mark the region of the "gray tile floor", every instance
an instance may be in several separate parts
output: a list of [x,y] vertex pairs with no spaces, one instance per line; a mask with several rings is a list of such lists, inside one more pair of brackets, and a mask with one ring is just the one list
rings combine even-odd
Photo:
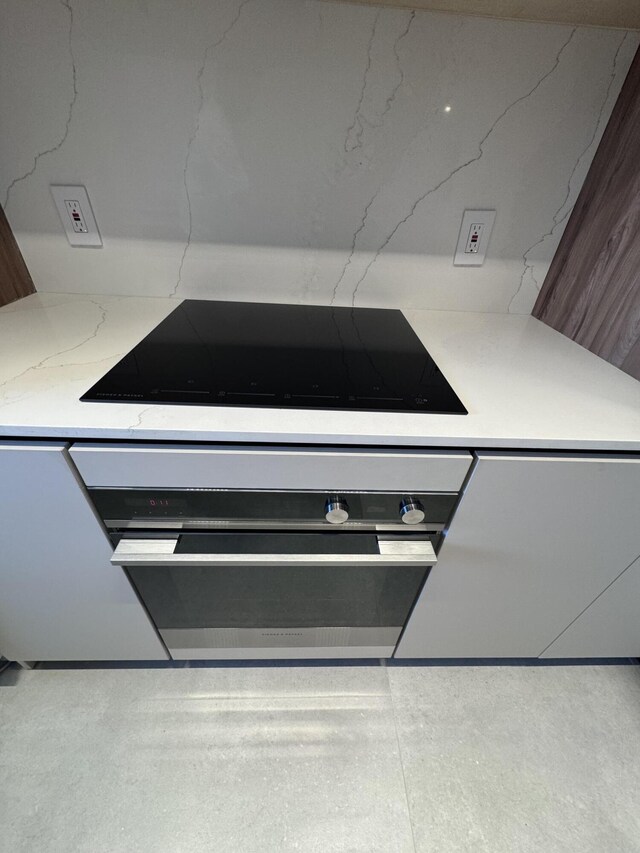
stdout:
[[640,851],[640,666],[515,667],[370,667],[336,667],[41,670],[0,675],[0,852],[7,853],[285,853],[289,851],[381,853],[527,853]]

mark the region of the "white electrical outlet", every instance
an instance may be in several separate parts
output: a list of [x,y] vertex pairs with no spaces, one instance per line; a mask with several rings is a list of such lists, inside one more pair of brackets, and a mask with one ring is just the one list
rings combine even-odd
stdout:
[[465,248],[465,254],[477,254],[479,248],[480,240],[484,227],[483,223],[472,223],[469,232]]
[[71,220],[72,227],[75,233],[88,233],[88,229],[82,211],[80,204],[77,200],[65,200],[65,204],[66,210]]
[[483,264],[496,213],[496,210],[465,210],[463,216],[453,263],[458,266],[479,266]]
[[50,189],[70,245],[76,247],[102,247],[102,241],[86,190],[84,186],[68,186],[52,185]]

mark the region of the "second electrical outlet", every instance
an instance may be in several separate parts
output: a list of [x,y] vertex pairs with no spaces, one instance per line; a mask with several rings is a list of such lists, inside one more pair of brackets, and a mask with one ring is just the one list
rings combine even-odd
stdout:
[[478,266],[483,264],[496,213],[496,210],[466,210],[463,215],[458,241],[454,258],[454,265]]

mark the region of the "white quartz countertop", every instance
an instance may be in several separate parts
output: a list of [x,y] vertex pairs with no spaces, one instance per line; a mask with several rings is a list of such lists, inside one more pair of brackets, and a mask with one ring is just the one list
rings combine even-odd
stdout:
[[91,296],[67,294],[36,294],[0,309],[0,435],[7,437],[112,439],[221,442],[334,443],[447,447],[600,450],[640,450],[640,383],[529,316],[422,310],[405,311],[407,318],[470,412],[468,416],[237,408],[80,402],[79,397],[180,303],[177,299]]

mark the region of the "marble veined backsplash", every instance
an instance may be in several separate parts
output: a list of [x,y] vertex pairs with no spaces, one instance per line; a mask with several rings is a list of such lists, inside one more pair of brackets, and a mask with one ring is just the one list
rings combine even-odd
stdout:
[[[38,290],[383,306],[530,313],[638,43],[638,33],[501,21],[436,13],[300,0],[1,0],[0,51],[0,197]],[[50,183],[86,185],[104,241],[103,249],[70,249],[49,193]],[[464,208],[496,208],[497,216],[486,262],[480,269],[451,265]]]

